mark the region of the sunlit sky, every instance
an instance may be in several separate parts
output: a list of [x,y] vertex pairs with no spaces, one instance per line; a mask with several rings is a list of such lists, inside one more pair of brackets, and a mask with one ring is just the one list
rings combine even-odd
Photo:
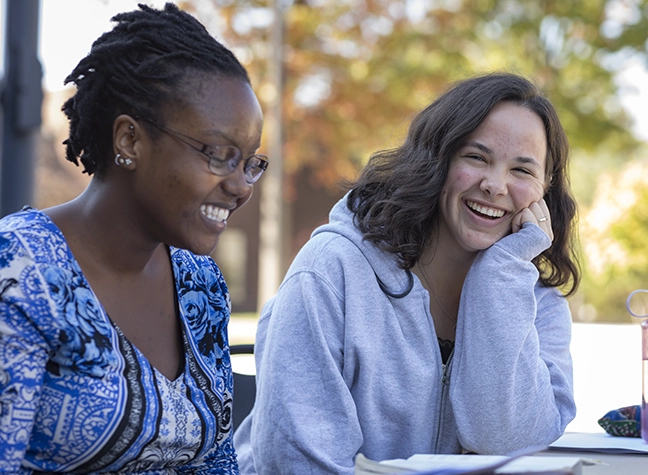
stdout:
[[[112,28],[110,19],[115,13],[136,9],[138,3],[145,3],[160,8],[166,0],[41,0],[40,56],[44,70],[44,88],[50,91],[62,90],[64,79],[88,52],[93,41],[103,32]],[[645,64],[636,61],[629,63],[627,67],[618,77],[618,84],[622,86],[620,101],[635,119],[635,132],[638,137],[648,141],[648,74]]]
[[40,56],[44,70],[44,88],[50,91],[55,91],[63,88],[63,81],[81,59],[87,55],[94,40],[98,38],[102,33],[111,29],[113,25],[109,19],[119,12],[133,10],[137,8],[138,3],[144,3],[158,8],[164,5],[165,0],[41,0]]

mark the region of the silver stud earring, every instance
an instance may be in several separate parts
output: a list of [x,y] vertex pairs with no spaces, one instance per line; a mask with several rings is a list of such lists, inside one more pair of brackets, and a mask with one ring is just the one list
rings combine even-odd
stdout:
[[125,158],[123,157],[118,153],[115,157],[114,161],[117,166],[126,165],[130,165],[133,163],[131,159],[127,157]]

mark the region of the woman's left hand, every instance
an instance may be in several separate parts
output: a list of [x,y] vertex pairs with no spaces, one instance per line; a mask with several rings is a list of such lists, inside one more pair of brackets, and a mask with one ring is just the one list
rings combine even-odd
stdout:
[[522,210],[513,217],[512,224],[512,232],[514,233],[519,231],[525,222],[530,222],[538,225],[549,237],[553,241],[554,236],[551,225],[551,217],[546,203],[544,199],[539,200],[541,201],[531,203],[528,207]]

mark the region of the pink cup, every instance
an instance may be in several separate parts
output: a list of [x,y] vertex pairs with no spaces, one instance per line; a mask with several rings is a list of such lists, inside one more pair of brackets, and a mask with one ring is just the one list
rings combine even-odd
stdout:
[[[642,334],[642,391],[641,414],[641,431],[642,437],[648,444],[648,305],[640,301],[642,296],[644,302],[648,301],[645,297],[648,297],[648,290],[642,289],[638,289],[629,294],[626,304],[628,311],[632,316],[643,319],[640,325]],[[639,294],[647,294],[645,295],[637,295]],[[633,296],[635,299],[633,302]]]

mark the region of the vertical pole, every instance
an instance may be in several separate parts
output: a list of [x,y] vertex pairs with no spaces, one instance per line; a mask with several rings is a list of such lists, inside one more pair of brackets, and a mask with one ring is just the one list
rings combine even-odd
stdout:
[[270,165],[267,172],[262,178],[260,208],[259,273],[257,307],[259,311],[266,301],[275,293],[279,286],[283,269],[283,250],[284,233],[282,224],[284,220],[283,211],[282,187],[283,176],[282,153],[282,115],[281,106],[283,78],[283,11],[282,0],[273,0],[274,23],[271,33],[271,44],[273,52],[268,62],[270,86],[275,90],[273,96],[265,122],[268,135],[268,146]]
[[0,217],[15,211],[27,204],[33,204],[35,156],[38,133],[41,122],[41,107],[43,98],[42,83],[42,68],[38,58],[39,16],[40,0],[7,0],[5,39],[5,76],[3,82],[1,100],[3,112],[2,123],[2,143],[0,167]]

